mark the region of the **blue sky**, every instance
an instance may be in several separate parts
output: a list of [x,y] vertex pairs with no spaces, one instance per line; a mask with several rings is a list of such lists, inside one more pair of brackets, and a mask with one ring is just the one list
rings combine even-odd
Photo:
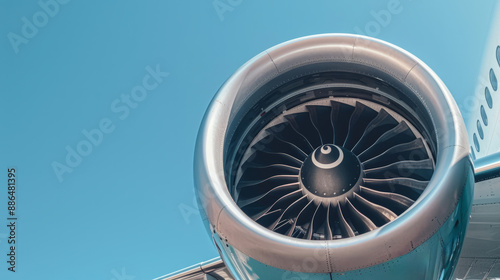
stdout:
[[[222,83],[241,65],[255,55],[276,44],[298,37],[321,33],[363,33],[394,43],[418,56],[441,77],[455,97],[462,110],[465,98],[473,93],[495,4],[494,0],[437,2],[428,0],[348,1],[273,1],[224,0],[206,1],[73,1],[66,0],[16,1],[1,0],[0,5],[0,78],[1,92],[0,112],[2,143],[0,150],[3,182],[0,186],[0,279],[151,279],[218,255],[196,212],[192,174],[194,145],[198,128],[208,103]],[[7,170],[15,166],[17,178],[16,273],[7,270]]]

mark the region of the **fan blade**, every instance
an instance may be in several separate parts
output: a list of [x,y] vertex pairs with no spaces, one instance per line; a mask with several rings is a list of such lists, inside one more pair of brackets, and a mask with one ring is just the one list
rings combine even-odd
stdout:
[[360,154],[358,156],[361,162],[363,162],[380,154],[390,148],[403,143],[409,142],[415,139],[415,136],[405,121],[401,121],[397,126],[383,134],[377,140],[377,141]]
[[278,209],[274,210],[264,214],[257,219],[254,220],[260,222],[258,223],[265,227],[268,228],[270,224],[271,224],[281,216],[282,210],[283,209]]
[[275,202],[260,212],[251,216],[250,217],[255,221],[257,221],[269,213],[273,212],[276,210],[283,210],[302,196],[302,192],[301,190],[297,190],[284,196],[280,198]]
[[264,193],[256,191],[253,188],[247,198],[244,198],[240,192],[237,203],[240,208],[246,207],[257,202],[260,202],[259,205],[268,205],[274,201],[287,194],[293,191],[300,189],[299,182],[293,182],[295,183],[286,184],[275,187],[268,191]]
[[239,178],[238,182],[246,182],[250,181],[261,180],[272,177],[277,174],[282,175],[298,175],[300,171],[300,168],[295,167],[282,164],[270,164],[272,165],[262,166],[248,167],[244,169],[241,178]]
[[306,106],[306,107],[310,114],[311,120],[314,125],[318,131],[320,135],[323,144],[333,144],[333,127],[330,118],[332,108],[328,106]]
[[393,163],[385,166],[369,169],[364,170],[366,178],[383,179],[401,177],[405,177],[412,178],[418,180],[430,180],[433,172],[434,165],[432,159],[426,159],[417,161],[405,160]]
[[249,187],[257,187],[258,189],[258,185],[265,184],[272,184],[276,186],[283,185],[289,183],[298,182],[298,176],[296,175],[275,175],[264,179],[258,180],[239,181],[237,184],[237,189],[241,189]]
[[[307,234],[307,238],[308,240],[312,240],[313,234],[314,233],[316,228],[317,228],[316,224],[320,223],[316,221],[317,217],[316,219],[317,215],[319,218],[318,212],[321,206],[321,204],[320,202],[317,206],[311,219],[310,225]],[[320,220],[322,219],[317,219]]]
[[364,104],[356,101],[355,109],[350,119],[349,124],[349,128],[347,136],[345,142],[343,146],[348,149],[351,150],[358,141],[364,132],[368,124],[377,116],[377,112]]
[[341,146],[345,141],[349,128],[349,120],[355,108],[350,105],[335,101],[331,101],[331,105],[332,109],[330,119],[331,117],[331,122],[334,129],[334,141],[336,145]]
[[[297,215],[298,217],[298,212],[302,209],[307,202],[307,197],[308,196],[304,195],[298,199],[288,206],[283,212],[278,220],[269,227],[271,230],[276,231],[282,227],[286,224],[290,224],[290,227],[293,223],[292,220],[296,219]],[[281,232],[284,233],[286,232]]]
[[325,228],[325,239],[328,240],[332,240],[333,238],[333,233],[331,225],[331,221],[333,220],[332,213],[333,212],[331,204],[328,204],[327,208],[327,212],[326,215],[327,215],[325,223],[324,222]]
[[361,195],[368,200],[374,203],[385,207],[389,209],[399,216],[402,213],[411,206],[415,202],[409,198],[399,194],[384,192],[377,191],[361,186],[360,185]]
[[346,197],[346,208],[349,210],[350,214],[351,220],[356,228],[360,234],[363,233],[368,232],[377,228],[377,227],[368,217],[363,214],[352,204],[350,200]]
[[308,154],[314,150],[314,149],[308,141],[305,136],[298,131],[294,128],[292,126],[289,122],[284,122],[266,129],[266,131],[272,135],[274,135],[280,139],[280,140],[288,142],[294,145],[300,149],[305,153]]
[[276,175],[262,180],[250,181],[239,181],[234,190],[234,196],[235,200],[242,200],[247,199],[259,194],[265,193],[271,190],[276,187],[280,186],[299,182],[299,179],[297,175]]
[[340,203],[338,203],[336,209],[337,207],[337,211],[339,218],[340,229],[343,237],[353,237],[355,236],[354,232],[351,227],[346,220],[344,215],[342,211]]
[[358,202],[360,210],[366,210],[363,211],[366,215],[368,217],[378,226],[385,224],[397,218],[396,214],[390,210],[380,205],[371,202],[354,192],[354,197],[356,202]]
[[[314,205],[313,200],[310,200],[299,213],[292,226],[286,234],[286,235],[290,236],[299,237],[293,232],[296,232],[297,226],[298,225],[302,225],[305,223],[309,223],[310,221],[310,214],[311,216],[310,210],[314,211],[315,209]],[[303,226],[302,229],[304,228]]]
[[301,167],[302,161],[288,154],[277,152],[273,153],[254,149],[253,153],[246,158],[241,159],[243,163],[242,165],[242,169],[245,169],[249,167],[253,167],[266,165],[273,164],[282,164],[291,166],[296,167]]
[[377,115],[367,126],[363,134],[352,150],[353,153],[358,154],[360,153],[373,144],[382,134],[395,127],[398,123],[386,110],[382,109]]
[[377,156],[362,162],[365,169],[368,169],[376,167],[384,166],[399,160],[417,160],[429,158],[423,142],[422,138],[418,138],[410,142],[397,145],[387,150],[381,154]]
[[312,122],[308,112],[302,112],[298,113],[290,114],[284,116],[290,123],[295,130],[300,132],[309,142],[314,149],[322,144],[320,136],[318,132],[314,126]]
[[289,142],[280,139],[276,136],[272,135],[268,135],[262,139],[252,146],[253,149],[260,150],[266,152],[280,152],[284,153],[301,160],[305,160],[307,156],[302,150],[293,144]]
[[428,184],[428,181],[422,181],[410,178],[396,177],[397,178],[379,179],[363,178],[363,186],[376,190],[381,191],[390,192],[394,192],[408,197],[414,200],[417,199],[424,190]]

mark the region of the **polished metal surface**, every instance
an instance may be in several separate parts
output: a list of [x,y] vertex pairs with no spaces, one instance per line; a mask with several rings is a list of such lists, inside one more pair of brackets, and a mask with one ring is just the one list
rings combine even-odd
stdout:
[[474,162],[474,167],[475,177],[476,182],[480,182],[493,179],[500,177],[500,152],[498,153],[490,154],[490,155],[483,157],[479,159]]
[[[366,37],[342,34],[327,34],[302,38],[281,44],[253,58],[238,70],[222,87],[213,100],[206,114],[198,137],[195,156],[195,180],[198,198],[210,234],[221,237],[225,243],[238,250],[242,255],[279,269],[309,273],[339,273],[364,269],[397,260],[404,256],[417,256],[413,259],[421,261],[434,253],[443,252],[455,261],[457,245],[462,243],[461,237],[450,248],[447,244],[464,233],[465,227],[461,227],[459,232],[452,230],[454,224],[466,224],[470,208],[472,193],[473,178],[466,133],[462,118],[451,95],[436,74],[417,58],[402,49],[382,41]],[[414,111],[426,125],[430,138],[435,144],[436,163],[435,172],[426,190],[412,207],[395,220],[371,232],[340,241],[299,240],[278,234],[260,226],[243,213],[235,203],[229,192],[224,165],[228,150],[226,140],[235,134],[234,128],[241,120],[241,114],[250,110],[274,88],[285,82],[302,75],[338,69],[377,78],[406,92],[406,96],[373,96],[383,102],[408,102],[406,110]],[[447,260],[437,260],[433,267],[427,267],[429,275],[444,270],[451,263]],[[419,246],[433,241],[437,233],[441,246],[429,246],[429,251],[418,251]],[[304,261],[313,258],[314,266],[305,265]],[[406,101],[397,101],[402,98]]]

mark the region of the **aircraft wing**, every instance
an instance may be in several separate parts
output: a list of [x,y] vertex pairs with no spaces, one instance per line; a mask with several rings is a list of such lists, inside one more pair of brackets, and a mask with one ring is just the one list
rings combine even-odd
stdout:
[[470,219],[461,255],[453,279],[500,279],[500,179],[498,169],[498,162],[499,154],[495,154],[479,159],[475,162],[476,184],[475,184],[473,205]]
[[223,262],[220,257],[217,257],[212,259],[180,270],[166,275],[153,280],[234,280]]

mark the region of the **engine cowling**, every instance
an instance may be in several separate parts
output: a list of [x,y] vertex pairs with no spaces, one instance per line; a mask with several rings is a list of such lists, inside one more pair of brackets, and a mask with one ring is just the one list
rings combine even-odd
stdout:
[[471,208],[473,185],[473,170],[469,155],[466,131],[459,111],[449,91],[433,71],[416,57],[393,45],[373,38],[344,34],[326,34],[301,38],[278,45],[254,57],[234,73],[220,89],[209,106],[199,133],[195,155],[195,180],[198,200],[204,221],[224,261],[233,274],[244,279],[375,279],[447,279],[451,276],[461,248]]

